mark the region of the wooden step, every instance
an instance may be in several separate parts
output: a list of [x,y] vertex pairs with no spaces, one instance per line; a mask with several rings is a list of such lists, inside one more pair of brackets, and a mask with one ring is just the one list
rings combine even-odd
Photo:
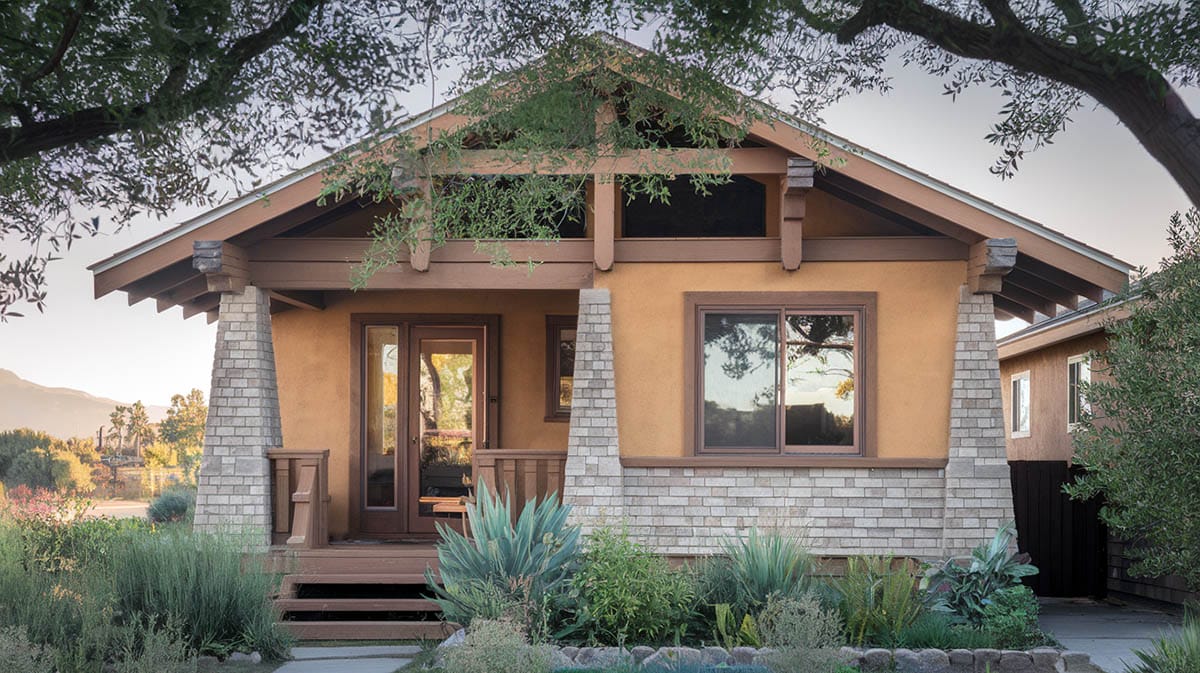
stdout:
[[390,599],[360,598],[285,598],[275,600],[275,604],[282,612],[437,612],[440,608],[430,600],[416,598]]
[[360,555],[351,556],[301,556],[285,559],[278,559],[273,567],[279,572],[297,574],[323,574],[327,573],[340,574],[423,574],[426,568],[437,571],[437,559],[420,557],[379,557]]
[[436,621],[283,621],[278,624],[300,640],[441,640],[452,634],[458,627],[454,625]]
[[366,584],[389,585],[426,585],[425,576],[421,573],[315,573],[313,574],[289,574],[284,577],[284,581],[294,585],[309,584]]

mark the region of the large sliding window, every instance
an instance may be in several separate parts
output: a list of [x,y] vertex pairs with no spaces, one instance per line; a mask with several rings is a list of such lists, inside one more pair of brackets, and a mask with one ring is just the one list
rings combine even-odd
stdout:
[[[785,301],[770,305],[771,293],[754,295],[754,305],[695,305],[697,388],[696,444],[698,453],[815,454],[864,454],[866,355],[863,341],[873,303],[861,295],[845,296],[851,293],[820,293],[806,303],[803,294],[788,293]],[[857,299],[863,303],[829,303],[821,299]]]

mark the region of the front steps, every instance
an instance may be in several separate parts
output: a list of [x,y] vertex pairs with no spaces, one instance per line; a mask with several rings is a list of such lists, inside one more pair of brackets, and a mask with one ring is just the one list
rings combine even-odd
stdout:
[[428,593],[424,573],[427,567],[437,571],[436,551],[432,544],[341,544],[318,549],[293,550],[279,549],[271,551],[274,569],[285,574],[276,604],[280,612],[283,626],[299,640],[410,640],[443,639],[458,627],[441,622],[439,607],[423,597]]

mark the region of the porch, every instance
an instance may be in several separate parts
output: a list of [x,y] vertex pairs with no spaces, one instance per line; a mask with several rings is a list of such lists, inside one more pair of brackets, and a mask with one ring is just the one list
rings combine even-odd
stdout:
[[[441,621],[438,607],[426,598],[426,568],[437,574],[436,541],[425,536],[402,539],[331,539],[329,533],[329,450],[274,449],[267,452],[271,470],[271,543],[268,563],[284,576],[276,604],[287,629],[300,640],[439,639],[448,635],[454,628]],[[566,452],[491,449],[476,453],[471,467],[476,481],[518,503],[562,491]],[[460,519],[449,516],[442,521],[457,528]]]

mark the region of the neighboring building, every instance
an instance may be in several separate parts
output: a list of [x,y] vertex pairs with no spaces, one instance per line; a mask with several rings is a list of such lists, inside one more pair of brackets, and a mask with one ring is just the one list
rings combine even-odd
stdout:
[[1124,594],[1177,603],[1196,598],[1178,577],[1141,578],[1128,575],[1129,560],[1125,556],[1125,543],[1108,537],[1098,518],[1099,503],[1072,503],[1061,492],[1061,484],[1070,481],[1075,470],[1068,466],[1074,454],[1072,428],[1089,406],[1079,384],[1103,376],[1103,357],[1108,345],[1105,325],[1128,316],[1126,303],[1086,301],[1077,308],[1040,321],[998,341],[1001,381],[1003,385],[1008,459],[1012,467],[1014,496],[1022,549],[1047,560],[1043,578],[1033,580],[1042,594],[1066,595]]
[[[233,525],[299,549],[301,559],[327,559],[308,579],[393,553],[404,545],[328,545],[330,540],[431,539],[437,515],[452,513],[468,479],[484,479],[521,499],[558,490],[585,526],[620,520],[653,549],[676,556],[717,552],[723,537],[753,526],[804,529],[813,551],[823,555],[894,554],[927,559],[964,554],[1013,517],[993,320],[997,314],[1032,318],[1033,311],[1122,288],[1130,268],[1124,262],[872,152],[780,115],[776,124],[756,123],[743,147],[726,150],[735,179],[703,200],[685,186],[673,191],[671,204],[625,203],[612,179],[595,179],[584,224],[555,244],[509,241],[513,258],[542,260],[535,270],[496,267],[467,240],[414,248],[403,263],[374,275],[365,291],[350,292],[351,269],[363,257],[376,208],[350,200],[318,208],[321,171],[303,170],[94,265],[97,297],[117,290],[220,322],[196,522],[201,529]],[[813,133],[831,143],[833,166],[814,170]],[[410,133],[455,120],[448,106],[413,122]],[[648,165],[631,155],[625,165]]]

